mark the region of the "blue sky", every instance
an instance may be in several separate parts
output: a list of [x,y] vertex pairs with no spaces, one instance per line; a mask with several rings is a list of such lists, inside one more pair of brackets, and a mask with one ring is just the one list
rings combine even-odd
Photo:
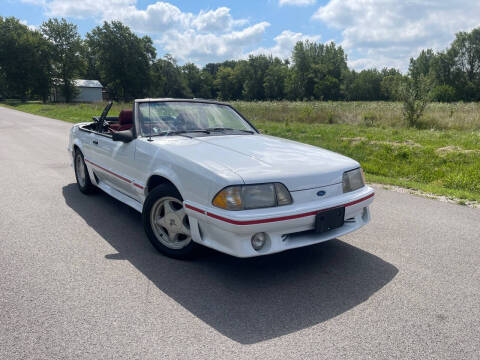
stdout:
[[139,35],[149,35],[154,41],[159,57],[169,52],[181,63],[190,61],[201,65],[222,60],[244,58],[253,53],[265,53],[284,58],[288,57],[296,41],[305,39],[324,42],[333,40],[344,47],[349,59],[349,65],[357,69],[376,67],[395,67],[404,70],[408,67],[409,58],[418,54],[421,49],[428,48],[441,51],[452,41],[456,32],[469,30],[480,25],[480,2],[476,0],[447,1],[443,0],[253,0],[234,1],[218,0],[198,1],[113,0],[0,0],[0,16],[16,16],[28,26],[37,27],[49,17],[64,17],[77,25],[83,35],[104,20],[119,20],[131,27]]

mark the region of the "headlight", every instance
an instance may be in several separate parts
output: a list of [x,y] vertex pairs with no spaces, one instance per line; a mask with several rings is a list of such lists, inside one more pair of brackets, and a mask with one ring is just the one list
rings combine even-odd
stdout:
[[343,192],[345,193],[349,192],[354,191],[363,187],[365,184],[364,174],[362,168],[359,168],[352,170],[343,173]]
[[279,206],[291,204],[292,200],[290,193],[284,185],[280,183],[271,183],[267,184],[246,185],[236,186],[229,186],[220,191],[214,198],[212,202],[217,207],[228,210],[244,210]]

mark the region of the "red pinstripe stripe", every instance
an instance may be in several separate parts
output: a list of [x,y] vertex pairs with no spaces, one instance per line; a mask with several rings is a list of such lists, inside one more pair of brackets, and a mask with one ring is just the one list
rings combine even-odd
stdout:
[[352,206],[359,203],[369,199],[373,197],[375,193],[372,194],[357,200],[344,204],[332,207],[304,213],[286,216],[273,218],[250,220],[240,221],[227,218],[205,211],[187,204],[185,206],[190,209],[206,215],[213,218],[229,223],[236,225],[250,225],[282,221],[295,219],[304,217],[313,216],[319,213],[341,207],[345,207]]
[[144,189],[144,187],[126,178],[111,171],[91,161],[87,159],[85,159],[85,161],[103,170],[104,171],[109,173],[128,183],[133,183],[133,185],[141,189]]
[[97,164],[92,162],[92,161],[86,159],[84,160],[99,168],[113,175],[126,182],[131,183],[132,181],[113,172]]
[[185,208],[186,207],[192,210],[196,211],[200,213],[205,214],[205,211],[195,207],[188,204],[185,204]]
[[371,194],[365,197],[355,201],[353,201],[342,206],[349,207],[347,206],[352,206],[359,203],[369,199],[370,198],[371,198],[376,194],[374,193]]

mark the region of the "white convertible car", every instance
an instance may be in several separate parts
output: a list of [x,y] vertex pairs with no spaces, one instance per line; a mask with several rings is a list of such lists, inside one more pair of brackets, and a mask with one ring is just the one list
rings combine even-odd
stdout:
[[344,156],[317,147],[260,134],[255,127],[230,105],[212,101],[176,99],[143,99],[134,101],[133,110],[122,110],[118,117],[107,117],[111,104],[93,122],[76,124],[71,130],[69,145],[79,189],[87,194],[97,187],[142,213],[145,231],[152,244],[164,254],[178,258],[190,257],[202,245],[239,257],[250,257],[269,254],[323,242],[346,234],[358,229],[370,221],[369,205],[373,202],[374,190],[365,185],[363,173],[359,163]]

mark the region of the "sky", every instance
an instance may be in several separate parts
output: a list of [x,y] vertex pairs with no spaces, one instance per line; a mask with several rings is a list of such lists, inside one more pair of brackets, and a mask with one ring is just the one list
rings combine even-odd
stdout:
[[474,0],[253,0],[172,0],[166,1],[144,0],[0,0],[0,16],[14,16],[30,27],[36,28],[49,17],[62,17],[78,25],[79,32],[83,35],[104,21],[120,20],[140,36],[147,35],[153,39],[159,57],[168,53],[174,56],[180,64],[192,62],[198,65],[232,59],[247,58],[249,54],[270,54],[284,58],[288,58],[295,43],[300,40],[308,40],[326,43],[332,41],[341,45],[347,53],[349,66],[355,69],[393,67],[405,71],[408,67],[410,57],[415,57],[423,49],[431,48],[437,51],[445,49],[459,31],[469,31],[480,25],[480,0]]

